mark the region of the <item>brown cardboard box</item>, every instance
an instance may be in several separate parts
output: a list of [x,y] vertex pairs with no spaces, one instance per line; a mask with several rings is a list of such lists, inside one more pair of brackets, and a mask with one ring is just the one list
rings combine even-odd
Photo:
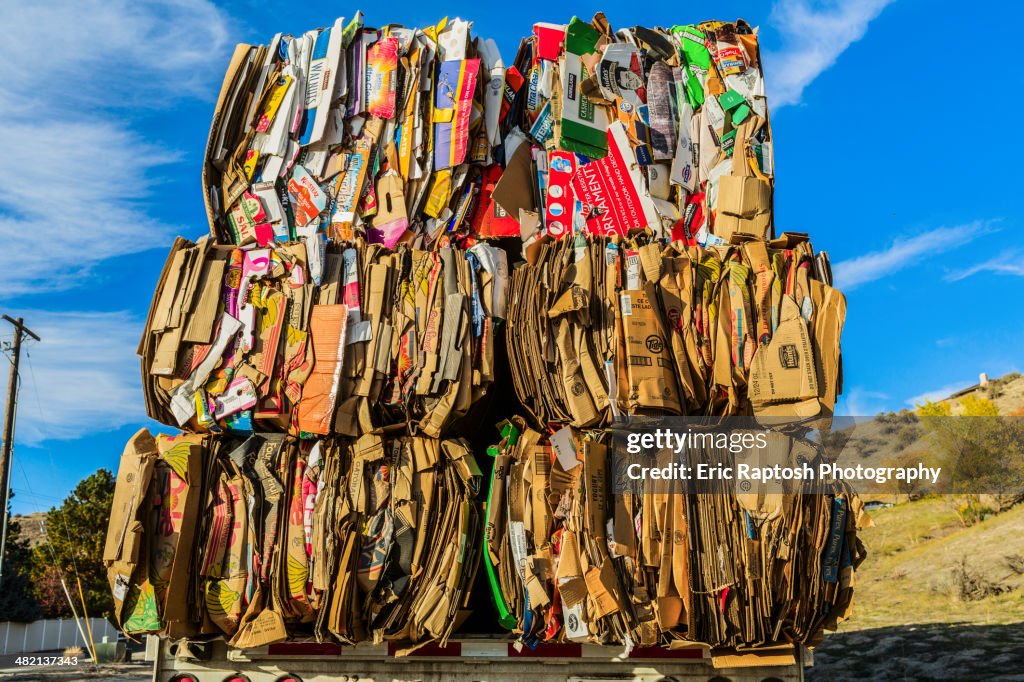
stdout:
[[717,212],[715,220],[715,235],[729,241],[734,234],[754,237],[758,239],[766,239],[771,223],[771,203],[772,195],[770,183],[753,176],[726,175],[721,178],[718,191]]
[[772,221],[772,181],[762,174],[749,146],[749,139],[761,128],[761,124],[753,119],[748,119],[736,131],[736,142],[732,157],[732,174],[723,176],[719,181],[714,224],[714,234],[728,242],[736,235],[762,240],[769,238]]
[[814,349],[810,332],[795,303],[789,296],[782,296],[780,323],[768,345],[759,346],[754,355],[750,372],[750,398],[756,410],[772,405],[787,403],[786,410],[791,409],[801,416],[815,416],[820,408],[817,398],[819,394],[817,371]]

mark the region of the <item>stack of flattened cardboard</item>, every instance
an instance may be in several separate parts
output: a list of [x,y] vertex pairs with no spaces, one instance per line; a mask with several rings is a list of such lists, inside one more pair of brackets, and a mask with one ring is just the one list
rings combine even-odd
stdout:
[[485,179],[480,201],[496,203],[518,228],[529,258],[530,247],[544,237],[558,238],[575,233],[627,236],[631,231],[649,229],[656,237],[703,245],[728,244],[734,237],[764,239],[772,230],[773,155],[770,127],[756,33],[744,22],[711,22],[660,29],[637,27],[614,31],[602,13],[588,22],[574,17],[567,25],[539,23],[522,45],[505,78],[511,105],[504,132],[504,166],[487,169],[486,177],[495,179],[492,191]]
[[239,45],[231,60],[210,130],[203,179],[211,235],[196,242],[176,240],[161,276],[139,350],[148,414],[190,432],[177,437],[137,434],[124,453],[106,554],[120,624],[130,633],[158,632],[171,636],[224,636],[235,646],[252,647],[300,633],[345,642],[388,639],[413,644],[446,639],[464,615],[477,563],[481,533],[480,471],[463,441],[442,438],[495,381],[495,328],[502,318],[509,274],[505,250],[469,239],[482,168],[495,162],[505,71],[494,42],[470,37],[470,23],[458,19],[422,29],[364,27],[360,14],[298,37],[277,35],[268,46]]
[[[665,498],[660,492],[613,493],[605,427],[619,414],[700,414],[830,418],[841,383],[839,342],[846,302],[831,285],[828,260],[799,235],[774,236],[772,139],[756,33],[744,21],[614,30],[602,14],[564,24],[537,23],[507,69],[493,41],[470,36],[470,23],[457,19],[425,28],[368,28],[360,13],[321,29],[236,48],[226,73],[207,142],[202,184],[211,234],[195,243],[177,239],[160,279],[139,351],[149,415],[188,432],[179,436],[135,435],[122,460],[105,556],[120,623],[131,633],[224,637],[240,648],[307,634],[348,642],[390,639],[415,644],[449,637],[467,605],[480,545],[479,471],[471,452],[451,431],[509,364],[516,394],[530,416],[505,423],[488,497],[485,559],[503,625],[529,643],[545,638],[647,644],[681,639],[731,647],[809,640],[849,605],[851,567],[863,556],[854,536],[860,504],[843,489],[815,499],[722,495]],[[494,350],[506,319],[508,357]]]
[[755,240],[708,248],[683,246],[679,241],[665,246],[643,235],[627,239],[583,236],[539,243],[533,262],[514,269],[508,305],[508,348],[517,395],[539,424],[568,423],[581,428],[606,425],[616,416],[634,414],[794,416],[831,418],[841,383],[840,335],[845,315],[845,297],[831,286],[827,254],[814,254],[805,235],[786,234],[772,241]]
[[508,110],[503,101],[505,69],[494,41],[470,36],[471,23],[455,18],[421,30],[392,25],[377,30],[364,25],[361,12],[348,22],[339,18],[331,27],[310,31],[298,37],[277,35],[268,46],[238,45],[224,80],[207,145],[204,178],[207,211],[212,233],[221,243],[264,246],[273,242],[299,241],[308,251],[312,278],[319,283],[319,252],[326,239],[350,240],[359,235],[392,249],[397,243],[431,244],[470,232],[483,169],[493,163],[501,141],[500,124]]
[[855,532],[863,520],[858,499],[843,487],[798,496],[790,491],[745,495],[729,488],[690,495],[648,487],[619,491],[608,452],[612,419],[634,415],[709,415],[830,421],[841,385],[840,339],[846,299],[832,287],[828,254],[814,252],[805,234],[774,235],[772,142],[756,35],[745,22],[710,22],[667,29],[632,28],[614,32],[601,14],[588,23],[575,18],[566,25],[538,24],[522,45],[514,67],[528,74],[512,109],[513,126],[504,139],[505,165],[491,198],[518,220],[526,261],[513,270],[507,319],[508,356],[517,395],[530,417],[503,423],[488,497],[485,560],[501,622],[527,643],[564,639],[633,645],[694,641],[716,647],[764,647],[775,643],[811,641],[849,610],[853,566],[864,557]]
[[[869,522],[858,498],[845,484],[812,492],[793,485],[744,489],[725,479],[706,486],[697,494],[687,492],[681,483],[657,485],[644,481],[620,490],[606,432],[564,428],[547,437],[517,417],[501,425],[502,441],[488,451],[495,459],[487,506],[484,560],[501,623],[529,646],[545,640],[634,645],[704,646],[735,649],[817,642],[823,628],[833,628],[850,613],[854,569],[866,555],[856,531]],[[782,434],[772,434],[772,447],[793,463],[800,456],[813,463],[814,451]],[[690,463],[714,461],[698,448],[686,453]]]
[[757,35],[744,21],[614,30],[601,13],[589,23],[574,17],[567,25],[537,23],[507,69],[493,40],[470,37],[470,23],[457,19],[420,30],[391,25],[378,29],[366,27],[360,14],[297,37],[277,35],[267,46],[238,45],[225,76],[207,144],[203,183],[211,232],[220,243],[243,246],[295,241],[304,246],[312,280],[319,284],[325,239],[350,240],[359,235],[390,248],[403,241],[419,245],[470,238],[519,237],[527,248],[543,236],[558,238],[578,231],[625,236],[637,228],[690,245],[720,245],[739,238],[766,238],[772,231],[773,151]]
[[278,431],[324,435],[335,433],[354,436],[397,423],[411,423],[421,433],[435,437],[485,392],[494,379],[494,325],[503,317],[507,272],[505,252],[484,242],[465,250],[446,247],[424,252],[401,244],[393,250],[360,241],[330,246],[325,253],[324,276],[318,285],[312,281],[303,245],[295,243],[245,249],[215,245],[206,237],[195,244],[178,238],[160,279],[140,348],[148,414],[163,423],[196,431]]
[[128,634],[158,633],[172,637],[222,636],[240,648],[260,646],[303,633],[347,642],[392,640],[411,646],[437,640],[444,642],[464,616],[479,557],[482,515],[476,501],[482,475],[464,441],[416,437],[387,438],[377,435],[300,441],[281,433],[254,434],[244,439],[198,435],[151,436],[145,429],[131,439],[122,457],[105,554],[118,624]]

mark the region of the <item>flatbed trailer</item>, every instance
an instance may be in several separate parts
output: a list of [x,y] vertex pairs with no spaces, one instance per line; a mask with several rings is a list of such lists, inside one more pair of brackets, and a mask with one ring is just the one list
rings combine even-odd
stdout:
[[449,641],[446,646],[426,645],[407,655],[398,655],[394,644],[344,646],[313,642],[288,642],[243,651],[227,647],[223,641],[177,643],[152,637],[147,641],[147,659],[154,662],[153,682],[396,682],[442,680],[448,682],[610,682],[616,680],[698,682],[802,682],[804,666],[811,663],[811,652],[801,647],[778,647],[748,652],[714,653],[701,646],[674,650],[657,647],[636,647],[627,654],[622,648],[578,643],[545,643],[532,650],[501,638],[468,638]]

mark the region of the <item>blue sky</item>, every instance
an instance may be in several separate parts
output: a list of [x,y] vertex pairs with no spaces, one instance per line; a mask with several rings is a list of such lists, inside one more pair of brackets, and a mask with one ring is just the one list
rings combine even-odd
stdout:
[[[1020,162],[1012,147],[1015,114],[1024,96],[1009,77],[1019,57],[1014,41],[1005,34],[951,34],[952,25],[1016,24],[1020,9],[924,0],[744,3],[720,2],[537,3],[417,2],[394,0],[367,14],[368,23],[425,26],[447,14],[475,21],[474,34],[495,38],[508,61],[534,21],[563,22],[604,8],[614,26],[661,25],[740,16],[760,27],[776,147],[776,220],[780,228],[811,233],[816,249],[828,251],[849,309],[843,341],[846,392],[839,410],[856,416],[901,407],[975,383],[980,372],[995,376],[1024,368],[1019,334],[1024,328],[1024,244],[1021,239]],[[124,441],[140,426],[162,429],[145,418],[134,351],[157,276],[174,234],[196,238],[206,231],[199,177],[209,119],[228,55],[234,42],[265,42],[277,31],[296,33],[332,23],[335,11],[350,16],[358,6],[341,3],[296,3],[118,0],[16,0],[0,5],[0,24],[5,27],[5,58],[0,61],[0,145],[4,159],[0,166],[0,312],[23,315],[44,342],[29,345],[23,376],[13,481],[16,514],[56,505],[78,480],[101,466],[115,469]],[[11,340],[10,327],[0,329],[0,340]]]

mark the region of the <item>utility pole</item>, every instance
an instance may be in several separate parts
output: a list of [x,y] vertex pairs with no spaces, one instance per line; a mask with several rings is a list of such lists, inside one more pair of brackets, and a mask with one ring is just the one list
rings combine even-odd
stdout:
[[40,337],[26,327],[22,318],[13,319],[6,314],[1,317],[15,327],[14,341],[11,345],[11,366],[5,414],[2,449],[0,453],[0,506],[0,514],[2,514],[2,534],[0,534],[0,585],[2,585],[3,569],[8,531],[8,513],[10,493],[10,472],[13,453],[13,442],[19,378],[19,370],[21,346],[25,334],[40,342]]

